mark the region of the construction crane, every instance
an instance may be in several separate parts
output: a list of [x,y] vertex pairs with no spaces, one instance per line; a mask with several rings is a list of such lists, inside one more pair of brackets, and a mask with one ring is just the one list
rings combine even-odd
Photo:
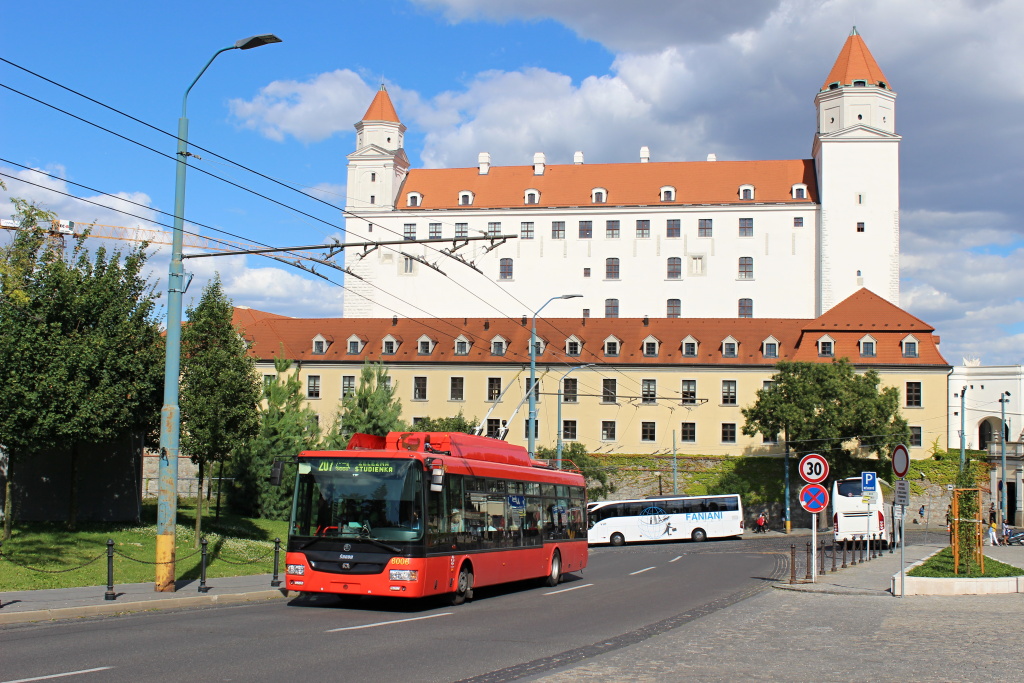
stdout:
[[[78,222],[56,218],[50,222],[47,232],[50,239],[62,245],[65,237],[79,237],[87,230],[90,238],[109,239],[139,243],[144,242],[153,245],[171,245],[173,236],[171,232],[150,228],[137,227],[133,228]],[[211,251],[222,251],[226,252],[260,248],[264,246],[237,240],[216,239],[185,233],[183,239],[183,247]],[[19,222],[9,219],[0,219],[0,228],[12,231],[20,229]],[[289,254],[282,254],[278,257],[294,260],[302,260],[302,257]]]

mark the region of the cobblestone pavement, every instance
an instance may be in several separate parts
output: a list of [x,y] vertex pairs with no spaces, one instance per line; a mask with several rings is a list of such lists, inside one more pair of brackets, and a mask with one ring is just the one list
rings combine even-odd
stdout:
[[1024,595],[929,597],[854,596],[784,591],[768,591],[638,644],[597,657],[570,668],[531,679],[548,683],[574,683],[578,681],[628,681],[638,683],[693,680],[710,681],[854,681],[1024,681],[1020,642],[1024,620]]

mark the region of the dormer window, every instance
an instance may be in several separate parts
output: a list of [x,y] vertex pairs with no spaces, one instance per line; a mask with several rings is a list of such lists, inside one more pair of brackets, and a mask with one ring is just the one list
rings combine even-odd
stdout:
[[382,353],[385,355],[393,355],[396,349],[396,345],[394,341],[388,340],[383,342],[383,346]]
[[[534,348],[534,352],[535,356],[539,356],[543,354],[545,346],[545,342],[541,339],[537,338],[535,342]],[[530,351],[530,346],[528,341],[527,352],[528,354]]]
[[734,358],[738,357],[738,342],[730,337],[722,342],[722,356],[725,358]]
[[675,201],[676,193],[675,188],[670,186],[665,186],[660,189],[660,197],[662,202],[670,202]]
[[774,359],[778,358],[779,352],[779,341],[772,336],[766,339],[762,342],[762,356],[767,359]]
[[499,337],[491,340],[491,355],[496,356],[504,356],[507,348],[507,341],[503,338]]
[[605,340],[604,343],[604,355],[607,357],[615,357],[619,356],[620,348],[620,340],[612,337]]
[[793,199],[807,199],[807,188],[806,184],[799,183],[797,184],[793,184],[791,188],[791,195]]
[[919,357],[919,353],[918,340],[911,335],[901,340],[902,354],[904,358],[915,358]]
[[853,86],[856,87],[866,87],[867,85],[866,81],[864,80],[854,80],[853,82]]
[[574,335],[566,340],[565,347],[566,356],[577,357],[581,355],[582,341]]
[[685,357],[697,357],[699,343],[692,335],[688,335],[684,340],[683,338],[681,345],[682,355]]
[[467,191],[461,191],[459,194],[459,206],[469,206],[473,204],[474,196],[473,192]]
[[535,189],[529,189],[525,191],[524,199],[524,203],[528,205],[535,205],[539,203],[540,192]]
[[834,340],[827,335],[817,340],[818,354],[819,357],[834,357]]
[[313,341],[313,355],[321,355],[325,353],[325,342],[321,340]]
[[876,342],[874,338],[870,336],[865,336],[858,341],[858,344],[860,352],[860,356],[864,358],[872,358],[876,357]]
[[366,340],[356,335],[352,335],[347,340],[348,355],[357,355],[361,353]]
[[460,356],[468,355],[470,347],[470,342],[466,337],[460,334],[454,341],[454,351],[455,355]]
[[401,343],[401,338],[390,334],[387,334],[382,341],[382,355],[394,355]]
[[658,339],[652,336],[648,336],[642,343],[643,357],[657,357],[659,353],[660,344]]
[[429,355],[431,354],[436,343],[433,339],[423,334],[417,341],[417,349],[418,355]]
[[754,185],[741,185],[739,189],[739,196],[741,200],[753,200],[755,196],[755,190]]
[[594,188],[592,191],[592,203],[606,203],[607,199],[607,190],[603,188]]
[[407,205],[410,207],[418,207],[422,205],[422,195],[417,192],[411,192],[407,194]]

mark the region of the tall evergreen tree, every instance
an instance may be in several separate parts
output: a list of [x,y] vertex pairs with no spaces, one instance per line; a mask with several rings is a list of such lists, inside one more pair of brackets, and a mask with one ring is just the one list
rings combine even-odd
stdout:
[[279,357],[275,359],[276,378],[265,384],[264,394],[268,406],[260,415],[260,425],[255,437],[236,453],[233,459],[234,484],[232,502],[235,508],[246,514],[273,519],[288,519],[292,490],[290,483],[294,475],[294,465],[286,465],[281,485],[273,486],[269,481],[273,460],[291,458],[301,451],[315,448],[319,440],[319,428],[314,410],[303,407],[302,385],[297,373],[288,373],[293,361]]
[[218,274],[204,289],[198,305],[187,310],[188,324],[182,329],[180,398],[181,424],[181,449],[198,467],[198,491],[195,526],[197,548],[200,541],[202,520],[203,486],[205,475],[218,463],[221,471],[234,449],[242,448],[257,432],[259,425],[259,403],[262,397],[261,379],[256,371],[254,359],[247,354],[246,343],[232,322],[233,306],[224,293]]
[[[0,354],[3,378],[0,382],[0,442],[9,451],[8,480],[13,480],[19,459],[65,447],[70,453],[67,523],[74,529],[78,512],[78,481],[83,445],[110,443],[132,434],[152,435],[158,422],[163,372],[163,345],[155,314],[155,293],[142,273],[147,259],[145,243],[124,252],[99,249],[92,253],[86,248],[86,236],[78,237],[69,251],[47,237],[39,224],[52,216],[27,202],[16,201],[21,228],[2,257],[0,272]],[[5,517],[5,534],[12,517]]]
[[391,381],[386,368],[383,364],[365,363],[361,371],[360,381],[354,392],[344,398],[342,402],[342,411],[337,422],[339,432],[350,436],[355,433],[364,433],[385,437],[389,431],[401,431],[405,426],[400,419],[401,403],[396,397],[397,385]]

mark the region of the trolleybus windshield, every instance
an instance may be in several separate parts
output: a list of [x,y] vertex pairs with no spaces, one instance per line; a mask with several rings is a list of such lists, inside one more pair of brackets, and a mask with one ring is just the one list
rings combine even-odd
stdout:
[[416,541],[423,538],[423,467],[417,460],[403,459],[350,458],[326,457],[322,458],[304,458],[299,464],[295,513],[292,537],[328,537],[361,538],[379,541]]

